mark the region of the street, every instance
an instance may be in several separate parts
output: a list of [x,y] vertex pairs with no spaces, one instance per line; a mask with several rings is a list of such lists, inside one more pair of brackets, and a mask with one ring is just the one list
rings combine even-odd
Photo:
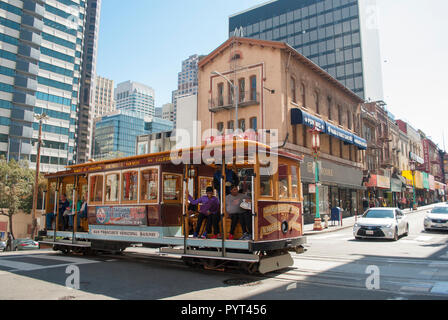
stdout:
[[[301,255],[293,254],[295,265],[290,269],[262,276],[253,276],[236,272],[223,272],[190,268],[174,257],[161,257],[153,249],[129,248],[123,256],[102,255],[93,257],[67,256],[48,250],[0,253],[0,282],[2,289],[0,295],[1,300],[29,299],[34,300],[107,300],[111,299],[128,300],[154,300],[158,299],[189,300],[283,300],[358,299],[391,300],[424,299],[448,299],[448,232],[424,232],[423,227],[424,212],[420,211],[408,215],[410,226],[410,234],[396,242],[385,240],[355,240],[352,234],[352,227],[335,232],[319,234],[308,237],[307,252]],[[78,281],[79,289],[75,286]]]

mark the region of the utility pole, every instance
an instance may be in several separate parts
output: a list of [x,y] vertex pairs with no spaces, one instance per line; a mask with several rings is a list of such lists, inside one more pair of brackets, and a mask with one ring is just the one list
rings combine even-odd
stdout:
[[40,166],[40,159],[42,140],[42,126],[43,120],[49,119],[48,118],[48,116],[44,113],[40,114],[42,115],[35,115],[36,120],[40,121],[39,122],[38,147],[37,145],[37,149],[36,168],[35,182],[33,196],[32,216],[32,220],[31,239],[35,240],[34,239],[35,235],[37,226],[36,211],[37,207],[38,187],[39,185],[38,180],[39,182]]

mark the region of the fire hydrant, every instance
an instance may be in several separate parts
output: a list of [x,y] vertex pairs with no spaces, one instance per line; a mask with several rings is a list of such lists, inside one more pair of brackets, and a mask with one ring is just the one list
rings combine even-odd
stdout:
[[328,215],[324,215],[324,228],[327,229],[329,228],[329,223],[328,225],[329,217]]

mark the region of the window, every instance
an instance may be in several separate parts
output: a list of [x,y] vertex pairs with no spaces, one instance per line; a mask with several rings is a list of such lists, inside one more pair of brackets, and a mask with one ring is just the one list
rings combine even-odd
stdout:
[[138,171],[127,171],[122,174],[122,200],[125,201],[137,201],[138,195]]
[[141,195],[140,201],[145,202],[157,202],[158,196],[158,169],[145,169],[140,171],[140,189]]
[[288,166],[286,165],[279,165],[278,170],[278,185],[279,199],[284,199],[289,198],[289,191],[288,170]]
[[320,114],[319,101],[319,96],[318,92],[315,92],[314,95],[315,105],[315,109],[317,114]]
[[328,119],[331,120],[332,120],[332,101],[331,97],[327,97],[327,101],[328,113]]
[[268,167],[264,167],[260,166],[260,196],[263,197],[273,197],[273,170]]
[[291,98],[292,102],[297,103],[296,88],[296,82],[294,77],[291,77]]
[[257,80],[256,76],[251,76],[250,79],[250,100],[253,101],[257,101]]
[[338,111],[338,122],[341,126],[342,124],[342,108],[339,104],[337,107]]
[[303,107],[306,107],[306,92],[305,85],[303,84],[301,84],[301,100]]
[[224,130],[224,124],[223,122],[219,122],[217,125],[217,130],[218,130],[220,134],[222,134]]
[[119,200],[119,183],[120,175],[117,173],[112,173],[114,174],[110,174],[106,175],[106,195],[105,202],[118,202]]
[[256,117],[252,117],[251,119],[250,117],[250,129],[252,129],[256,131],[257,129],[257,119]]
[[244,132],[246,129],[245,119],[240,119],[238,122],[238,128]]
[[166,201],[174,201],[179,202],[182,198],[181,194],[182,190],[182,176],[178,174],[163,174],[163,200]]
[[300,182],[298,178],[298,174],[299,170],[297,166],[293,165],[290,167],[291,171],[291,198],[298,199],[299,199],[299,192]]
[[234,103],[234,97],[233,99],[234,93],[234,83],[232,79],[231,82],[230,80],[231,84],[229,82],[228,87],[228,99],[229,105],[233,105]]
[[227,129],[230,130],[234,130],[234,121],[232,120],[230,121],[228,121],[227,124]]
[[245,80],[246,79],[242,78],[240,79],[239,80],[239,102],[241,102],[245,101]]
[[95,176],[91,176],[90,179],[90,187],[89,198],[89,202],[94,203],[102,203],[103,187],[103,176],[101,175],[97,175]]
[[223,95],[224,89],[224,85],[223,83],[219,83],[218,86],[218,106],[223,106],[224,104],[224,99]]

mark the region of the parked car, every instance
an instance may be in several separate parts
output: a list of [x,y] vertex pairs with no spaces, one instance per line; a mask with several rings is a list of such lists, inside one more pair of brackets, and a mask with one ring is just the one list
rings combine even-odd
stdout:
[[424,219],[424,227],[425,231],[436,230],[448,230],[448,205],[438,205],[428,212]]
[[383,238],[390,239],[397,241],[401,235],[407,236],[409,233],[409,224],[407,218],[399,208],[369,208],[361,217],[354,226],[353,232],[356,239],[369,238]]
[[0,241],[0,251],[2,252],[6,251],[6,242],[4,241]]
[[13,243],[13,247],[14,251],[31,250],[35,250],[39,249],[39,243],[30,239],[15,239]]

